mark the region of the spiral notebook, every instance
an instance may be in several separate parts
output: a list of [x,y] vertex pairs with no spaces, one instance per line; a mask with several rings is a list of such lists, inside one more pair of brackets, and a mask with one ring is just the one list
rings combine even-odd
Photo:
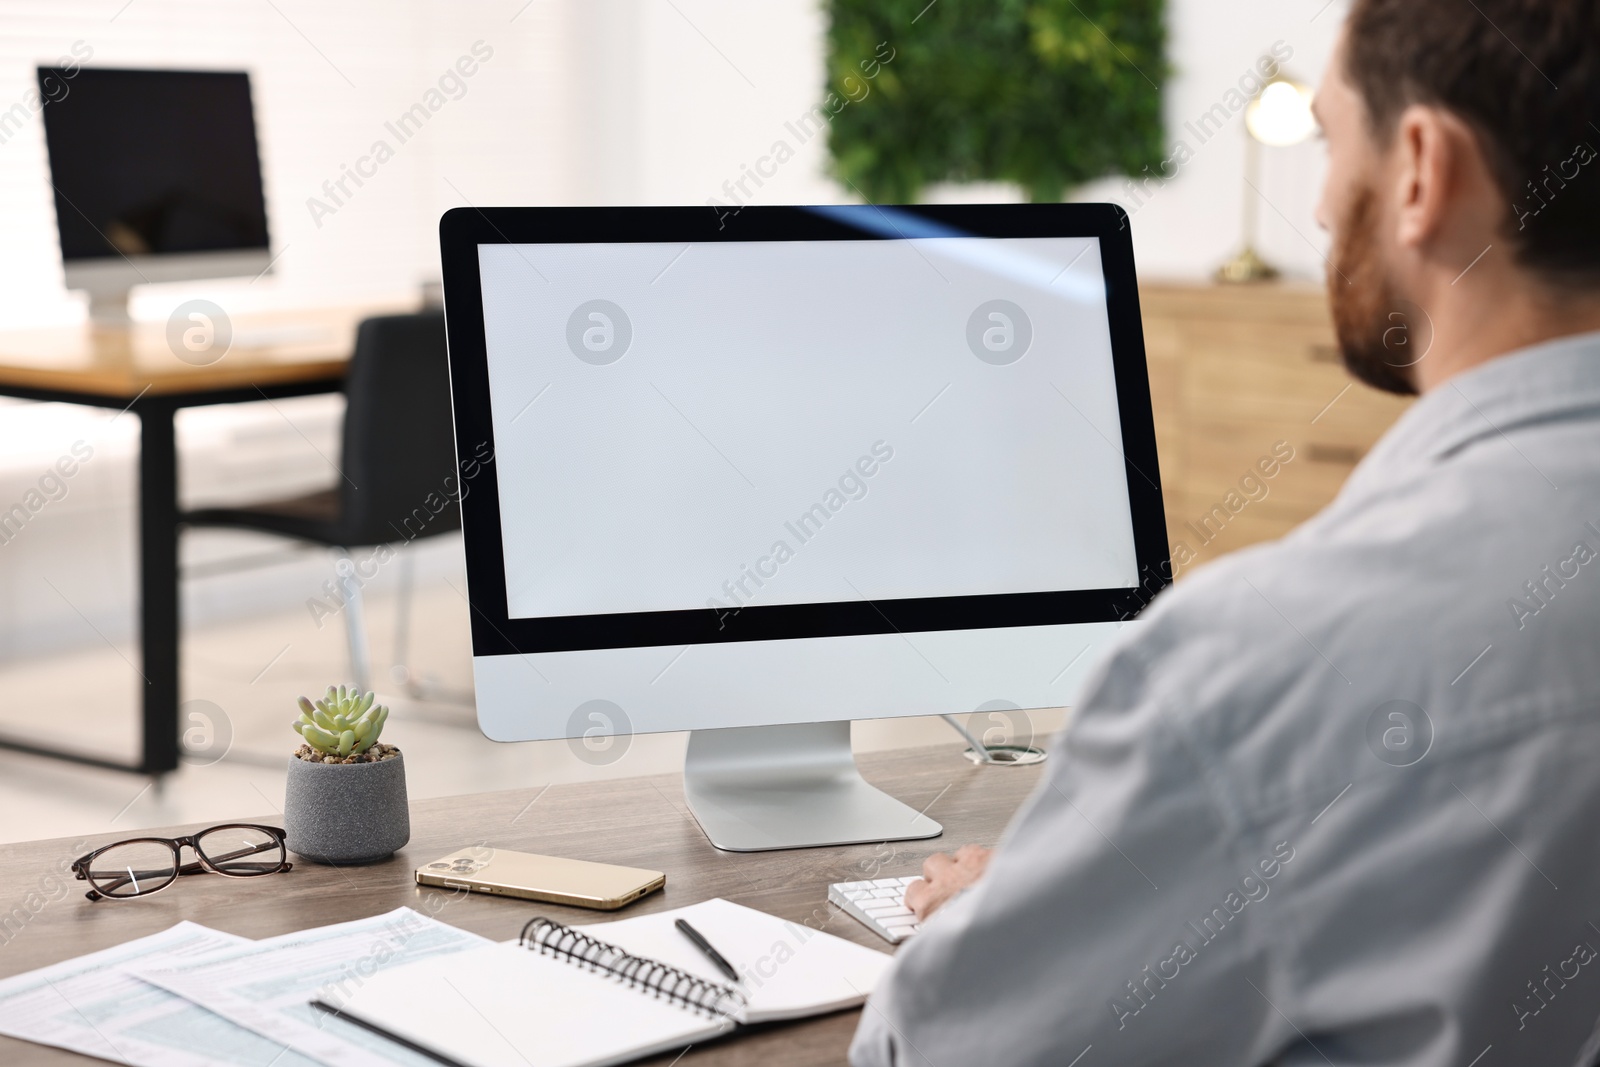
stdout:
[[[884,953],[717,898],[681,909],[583,927],[570,927],[543,918],[530,922],[519,942],[495,944],[378,972],[340,1001],[320,1000],[316,1005],[454,1067],[604,1067],[701,1042],[748,1024],[804,1017],[855,1006],[864,1001],[892,960]],[[677,918],[687,918],[743,975],[732,984],[672,926]]]

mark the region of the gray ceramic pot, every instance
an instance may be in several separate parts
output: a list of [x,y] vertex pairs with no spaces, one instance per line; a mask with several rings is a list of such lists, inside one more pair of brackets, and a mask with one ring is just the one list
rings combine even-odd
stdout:
[[292,756],[289,760],[284,816],[288,850],[314,862],[344,865],[373,863],[386,859],[409,841],[409,812],[402,755],[391,759],[372,763],[336,764],[311,763]]

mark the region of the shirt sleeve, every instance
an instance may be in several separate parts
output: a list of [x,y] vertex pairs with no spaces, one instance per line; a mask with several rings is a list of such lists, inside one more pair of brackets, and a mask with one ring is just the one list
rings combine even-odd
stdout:
[[1206,763],[1163,705],[1184,693],[1181,667],[1161,657],[1167,697],[1152,691],[1143,641],[1116,648],[1052,754],[1047,776],[1008,830],[983,881],[932,919],[900,952],[895,966],[868,1002],[849,1057],[856,1067],[953,1067],[964,1064],[1136,1065],[1263,1062],[1282,1037],[1275,1013],[1267,901],[1294,845],[1239,831],[1209,788]]

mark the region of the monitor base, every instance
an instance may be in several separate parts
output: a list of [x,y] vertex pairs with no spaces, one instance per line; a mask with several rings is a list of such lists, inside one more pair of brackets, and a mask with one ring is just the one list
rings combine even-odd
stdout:
[[107,329],[125,329],[134,323],[130,306],[131,292],[129,287],[113,289],[90,289],[88,293],[87,316],[91,327]]
[[851,748],[849,721],[692,731],[689,740],[685,769],[685,793],[688,806],[713,846],[723,850],[741,852],[929,838],[942,834],[942,825],[868,784],[860,775]]

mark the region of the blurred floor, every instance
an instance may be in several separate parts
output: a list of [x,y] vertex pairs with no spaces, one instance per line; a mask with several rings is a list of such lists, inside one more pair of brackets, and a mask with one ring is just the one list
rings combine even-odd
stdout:
[[[187,754],[183,767],[156,786],[147,778],[0,751],[0,842],[90,834],[196,821],[268,816],[282,810],[287,755],[299,742],[290,729],[297,695],[313,695],[349,675],[342,619],[326,619],[319,629],[304,608],[194,629],[184,635],[183,716]],[[385,735],[406,753],[408,785],[413,799],[681,770],[686,734],[636,735],[604,751],[584,750],[582,741],[497,744],[481,736],[470,705],[410,699],[390,684],[395,613],[393,595],[370,595],[367,605],[379,692],[393,710]],[[134,751],[137,737],[138,647],[97,642],[96,647],[0,665],[0,730],[47,744],[69,745],[123,759]],[[431,686],[468,695],[472,683],[467,611],[460,574],[419,585],[413,607],[412,664]],[[857,723],[854,734],[857,751],[951,742],[955,734],[935,717]],[[1041,739],[1060,726],[1062,713],[1034,712],[1030,720]]]

